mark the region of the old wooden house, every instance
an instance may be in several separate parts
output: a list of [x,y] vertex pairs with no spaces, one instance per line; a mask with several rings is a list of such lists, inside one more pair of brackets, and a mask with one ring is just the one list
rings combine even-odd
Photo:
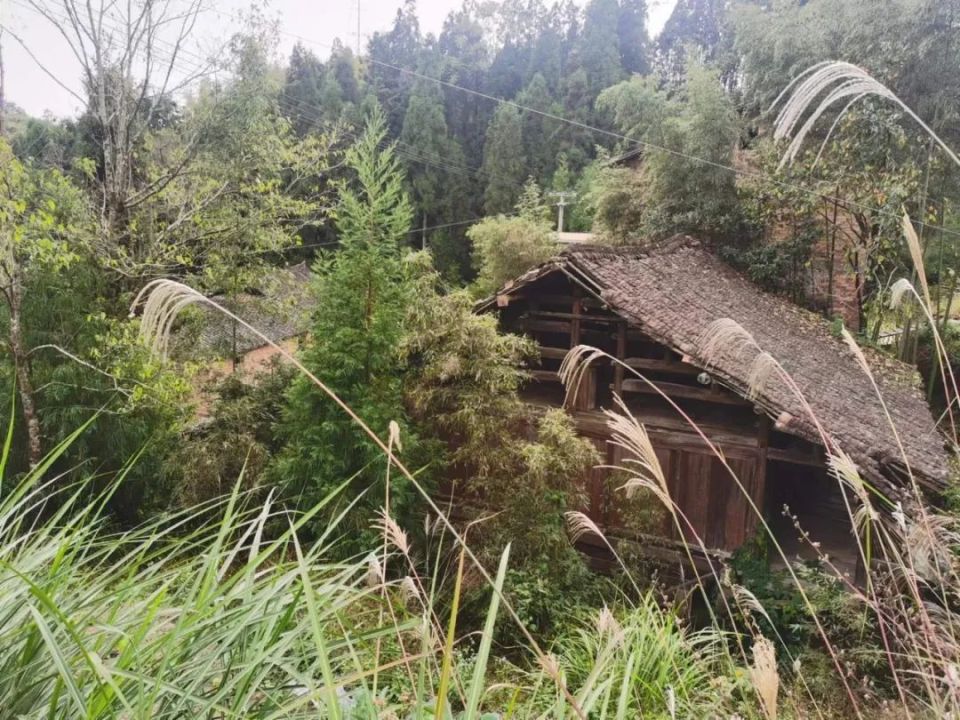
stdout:
[[[761,290],[690,238],[676,238],[653,248],[574,246],[513,281],[479,304],[482,311],[498,313],[502,328],[532,336],[540,347],[540,361],[523,393],[534,407],[561,406],[566,396],[557,371],[570,348],[584,343],[604,350],[647,380],[610,361],[594,362],[567,406],[582,434],[594,441],[611,466],[622,460],[611,441],[603,408],[611,408],[617,394],[649,432],[673,499],[708,546],[721,552],[737,549],[754,535],[758,522],[745,497],[699,432],[715,443],[788,552],[805,554],[796,523],[842,564],[856,562],[850,524],[839,484],[828,471],[824,440],[850,455],[864,479],[894,499],[902,496],[910,472],[927,492],[938,493],[946,482],[947,458],[943,438],[919,389],[915,370],[875,351],[864,350],[884,402],[844,341],[826,320]],[[623,496],[600,468],[586,482],[587,514],[609,533],[628,533]],[[707,354],[704,344],[709,327],[721,318],[733,320],[755,339],[755,347],[741,344]],[[771,354],[794,381],[793,389],[776,372],[762,387],[751,390],[753,359],[761,350]],[[657,535],[676,544],[677,531],[665,524]],[[894,419],[905,457],[899,450],[887,413]]]

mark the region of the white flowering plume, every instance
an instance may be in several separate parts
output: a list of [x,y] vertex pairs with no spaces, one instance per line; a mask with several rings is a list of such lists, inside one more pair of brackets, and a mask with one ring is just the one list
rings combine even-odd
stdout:
[[891,102],[898,106],[927,132],[956,164],[960,166],[960,160],[936,133],[915,113],[889,89],[860,67],[846,62],[826,61],[812,66],[795,78],[776,99],[770,109],[775,108],[787,97],[775,120],[775,139],[791,138],[790,143],[781,161],[781,167],[794,161],[799,153],[808,134],[824,114],[832,107],[843,104],[826,135],[817,154],[815,162],[821,157],[827,143],[841,120],[857,102],[866,97],[877,97]]

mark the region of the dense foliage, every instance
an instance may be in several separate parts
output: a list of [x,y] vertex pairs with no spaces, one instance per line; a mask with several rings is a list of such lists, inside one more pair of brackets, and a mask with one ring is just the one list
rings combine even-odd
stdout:
[[[648,35],[646,0],[463,2],[436,35],[422,32],[413,0],[357,52],[338,40],[323,58],[301,43],[280,60],[278,27],[258,10],[207,66],[195,69],[177,49],[193,40],[190,4],[178,46],[159,40],[163,0],[141,0],[141,22],[117,22],[122,4],[95,2],[114,22],[97,23],[92,12],[45,15],[78,44],[87,103],[76,119],[34,118],[0,101],[0,397],[10,401],[9,437],[0,462],[0,638],[0,716],[274,716],[323,708],[335,717],[478,716],[478,708],[557,717],[776,716],[777,682],[789,683],[792,716],[821,715],[823,696],[843,693],[837,712],[859,714],[895,699],[944,717],[957,708],[956,587],[951,549],[959,536],[949,517],[910,524],[896,507],[897,541],[909,554],[864,589],[806,568],[776,573],[744,556],[713,578],[681,578],[686,593],[652,599],[623,560],[610,581],[591,574],[571,542],[569,522],[584,505],[584,478],[603,458],[561,409],[537,412],[520,399],[537,347],[474,312],[474,302],[560,250],[556,229],[592,232],[595,242],[647,245],[680,233],[696,235],[764,288],[820,312],[923,371],[926,394],[950,410],[951,373],[960,363],[956,332],[960,169],[898,105],[874,96],[828,111],[809,131],[801,153],[787,163],[773,125],[781,93],[810,66],[834,58],[855,63],[886,84],[952,147],[960,147],[960,5],[957,0],[788,0],[781,2],[679,0],[659,37]],[[233,309],[238,298],[261,295],[267,272],[302,261],[312,268],[310,328],[290,354],[348,405],[413,473],[404,473],[318,383],[285,361],[257,375],[232,372],[186,342],[175,363],[140,341],[133,301],[141,287],[160,278],[182,280]],[[920,270],[903,241],[903,212],[913,218],[931,296],[891,306],[891,289]],[[625,529],[645,532],[668,516],[652,490],[635,497]],[[428,498],[457,499],[450,524]],[[698,611],[709,616],[704,633],[688,629]],[[467,533],[471,559],[452,529]],[[188,335],[180,317],[166,331]],[[857,523],[876,522],[863,505]]]
[[[380,149],[385,136],[385,120],[374,113],[358,143],[347,151],[346,162],[356,175],[341,190],[335,217],[342,247],[336,252],[320,258],[315,265],[317,303],[309,343],[302,353],[303,362],[382,436],[394,422],[399,428],[405,458],[417,458],[417,440],[410,430],[403,403],[404,374],[398,371],[399,347],[404,331],[405,309],[414,299],[409,269],[401,256],[401,244],[410,226],[412,209],[402,187],[402,172],[391,148]],[[312,504],[349,478],[358,495],[368,493],[360,505],[368,511],[352,513],[350,526],[359,542],[369,530],[373,509],[384,504],[387,491],[394,511],[404,518],[409,514],[410,493],[401,477],[389,489],[378,486],[386,466],[381,451],[359,434],[350,418],[305,377],[299,377],[290,389],[279,433],[284,442],[275,467],[275,477],[294,501]]]

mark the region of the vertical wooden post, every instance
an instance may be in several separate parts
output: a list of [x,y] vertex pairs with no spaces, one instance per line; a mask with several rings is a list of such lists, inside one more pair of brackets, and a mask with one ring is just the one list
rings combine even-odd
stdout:
[[580,344],[581,336],[581,322],[579,317],[582,313],[583,304],[579,288],[575,287],[573,292],[574,296],[571,308],[571,312],[574,317],[571,320],[570,347],[573,348]]
[[[754,501],[761,512],[765,512],[765,490],[767,473],[770,420],[766,413],[760,415],[758,426],[757,453],[757,462]],[[754,520],[750,528],[755,527],[758,520]]]
[[[573,410],[585,410],[594,409],[596,402],[596,372],[593,367],[589,367],[584,371],[571,403]],[[571,307],[570,346],[572,348],[580,344],[582,323],[580,317],[583,312],[583,303],[580,288],[574,287],[574,297]]]
[[[616,354],[616,359],[622,361],[625,359],[626,351],[626,324],[623,320],[617,323]],[[624,370],[623,366],[619,364],[615,364],[614,371],[614,393],[619,396],[622,396],[622,389],[624,377]]]

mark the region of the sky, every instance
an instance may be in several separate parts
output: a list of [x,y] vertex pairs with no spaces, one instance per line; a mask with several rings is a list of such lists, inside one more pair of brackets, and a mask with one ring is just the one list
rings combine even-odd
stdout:
[[[0,0],[0,24],[9,30],[1,36],[6,72],[6,99],[37,117],[47,112],[57,116],[76,115],[82,103],[72,92],[82,96],[79,67],[66,43],[51,24],[30,7],[27,0]],[[325,57],[333,40],[337,37],[354,48],[357,42],[358,6],[360,35],[364,43],[375,32],[389,29],[403,0],[270,0],[266,10],[267,15],[278,18],[281,35],[279,52],[284,58],[298,39],[308,45],[321,57]],[[182,67],[198,62],[225,40],[237,25],[237,14],[249,7],[250,0],[209,0],[198,22],[192,47],[187,49],[178,65]],[[460,7],[462,0],[419,0],[417,6],[422,32],[439,33],[447,13]],[[648,25],[652,34],[657,34],[666,22],[675,0],[651,0]],[[51,8],[60,7],[56,0],[34,0]]]

